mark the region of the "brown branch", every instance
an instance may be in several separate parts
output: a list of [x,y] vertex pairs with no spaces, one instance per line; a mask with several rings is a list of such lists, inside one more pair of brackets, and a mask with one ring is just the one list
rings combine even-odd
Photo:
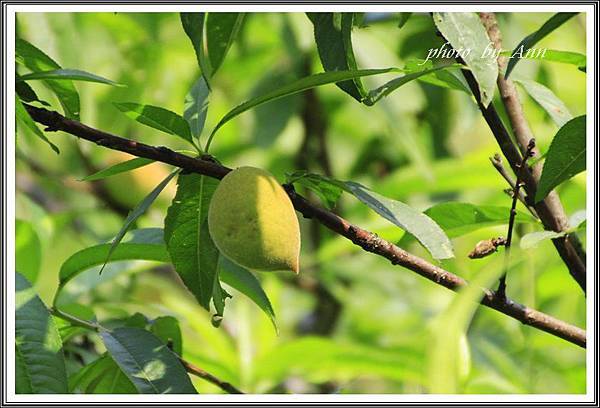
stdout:
[[188,373],[192,374],[209,382],[218,387],[224,391],[230,394],[244,394],[244,393],[229,383],[221,380],[213,375],[185,360],[180,357],[180,361]]
[[[495,154],[494,156],[490,158],[491,163],[501,176],[506,180],[509,185],[511,189],[510,191],[515,191],[516,183],[503,164],[502,158],[499,154]],[[519,188],[518,197],[519,201],[521,201],[535,218],[539,218],[534,208],[527,204],[526,198],[522,190]]]
[[[469,284],[464,279],[404,250],[372,233],[354,225],[340,216],[310,203],[288,186],[287,190],[295,208],[307,218],[314,218],[333,231],[345,237],[366,251],[376,254],[390,260],[392,264],[402,266],[450,290],[457,291]],[[185,170],[220,179],[232,170],[215,162],[194,158],[177,153],[165,147],[155,147],[116,136],[87,126],[79,122],[66,118],[58,113],[41,108],[25,105],[32,118],[36,121],[47,126],[46,131],[62,131],[111,149],[123,151],[139,157],[144,157],[176,166]],[[489,289],[482,289],[482,304],[509,316],[524,324],[541,330],[585,348],[587,343],[585,330],[515,302],[509,299],[502,299]]]
[[[504,78],[503,72],[506,66],[507,60],[506,56],[498,56],[499,73],[497,83],[499,91],[521,153],[526,153],[529,141],[534,137],[524,114],[515,84],[512,80]],[[554,245],[568,268],[571,275],[585,292],[586,288],[586,278],[585,253],[577,236],[572,234],[552,240]],[[562,232],[569,228],[567,216],[557,193],[553,191],[541,202],[536,204],[535,207],[545,228],[557,232]],[[480,17],[496,50],[502,50],[502,38],[494,13],[480,13]],[[542,171],[541,163],[539,161],[526,173],[525,188],[529,197],[535,197],[535,193]],[[486,118],[499,143],[502,138],[502,144],[512,143],[506,129],[499,130],[504,127],[501,121],[492,120],[493,124]],[[513,146],[510,153],[506,156],[516,174],[516,167],[520,161],[517,157],[518,150]],[[474,78],[468,81],[474,95],[480,95]],[[480,109],[490,111],[494,110],[491,104],[487,109],[479,103]],[[532,158],[539,157],[539,151],[535,147]],[[488,116],[495,116],[488,112]],[[472,77],[471,73],[467,74]]]

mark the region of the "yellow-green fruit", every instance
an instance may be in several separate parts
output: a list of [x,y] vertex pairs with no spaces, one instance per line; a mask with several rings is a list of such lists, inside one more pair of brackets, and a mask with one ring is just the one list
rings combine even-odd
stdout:
[[250,167],[241,167],[227,174],[219,184],[212,197],[208,214],[209,231],[214,242],[220,251],[237,264],[250,269],[267,271],[290,270],[299,273],[300,229],[293,205],[285,191],[271,174],[261,169]]

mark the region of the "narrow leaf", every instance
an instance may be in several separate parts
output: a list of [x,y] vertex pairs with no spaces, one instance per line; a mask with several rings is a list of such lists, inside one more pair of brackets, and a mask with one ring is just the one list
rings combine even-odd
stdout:
[[188,123],[193,137],[198,139],[204,127],[209,102],[208,98],[210,91],[205,79],[202,75],[193,85],[192,87],[185,97],[184,111],[183,116]]
[[344,190],[340,185],[333,182],[329,179],[320,175],[309,173],[305,171],[299,171],[286,175],[287,183],[291,183],[303,186],[316,194],[324,205],[329,209],[333,209]]
[[16,394],[67,394],[67,378],[61,338],[51,315],[30,284],[24,276],[17,272],[15,276],[15,354],[16,358],[15,389]]
[[128,117],[148,126],[172,135],[178,136],[194,145],[188,123],[183,117],[169,110],[156,106],[133,103],[114,103],[114,105]]
[[144,329],[123,327],[125,328],[118,328],[111,332],[102,331],[101,336],[105,346],[111,356],[140,393],[147,394],[195,394],[196,392],[183,366],[175,354],[154,335]]
[[305,77],[267,93],[249,100],[239,105],[227,113],[218,123],[212,131],[206,145],[206,152],[210,146],[212,139],[218,130],[226,123],[235,117],[250,109],[276,99],[286,96],[291,95],[319,86],[339,82],[345,80],[366,76],[375,75],[398,70],[394,68],[387,68],[385,69],[375,69],[352,71],[340,71],[319,73]]
[[206,35],[207,51],[211,67],[211,71],[210,76],[214,76],[215,73],[219,68],[223,62],[227,53],[238,33],[244,18],[244,13],[235,13],[219,12],[217,13],[208,13],[206,20]]
[[527,36],[517,45],[511,54],[511,57],[508,62],[505,74],[505,78],[508,78],[510,74],[523,55],[524,57],[531,48],[545,37],[555,30],[578,13],[556,13],[539,28],[538,30]]
[[[534,52],[527,54],[528,53],[523,54],[522,58],[544,60],[542,61],[562,63],[573,65],[585,72],[586,64],[586,55],[577,52],[554,50],[544,48],[542,52]],[[510,57],[513,53],[508,50],[500,52],[501,55]],[[519,53],[518,57],[521,57]]]
[[45,142],[58,154],[60,152],[57,146],[53,144],[37,126],[29,114],[17,95],[15,95],[15,105],[16,117],[19,122],[23,125],[29,129],[39,138]]
[[[52,70],[58,70],[62,68],[53,60],[43,52],[25,40],[17,39],[15,45],[15,52],[17,56],[27,68],[34,72],[40,72]],[[64,79],[59,80],[53,79],[47,79],[43,82],[54,92],[63,108],[65,115],[69,118],[79,120],[80,102],[78,93],[72,81]]]
[[248,297],[266,314],[271,321],[276,331],[278,330],[274,311],[271,304],[260,283],[252,273],[246,269],[234,263],[221,254],[219,266],[219,274],[222,281]]
[[538,246],[541,242],[561,237],[567,234],[565,232],[543,231],[538,231],[530,233],[523,236],[520,241],[520,249],[529,249]]
[[367,189],[363,186],[354,182],[346,182],[345,184],[353,195],[381,216],[416,237],[419,241],[431,254],[436,259],[446,259],[454,257],[452,245],[447,236],[437,223],[423,213],[417,211],[404,203],[384,197]]
[[[148,228],[130,231],[128,235],[132,238],[126,237],[113,251],[108,262],[113,262],[129,260],[143,260],[163,262],[171,261],[164,245],[162,229],[156,228]],[[109,243],[105,243],[86,248],[77,252],[72,255],[62,264],[59,274],[59,287],[62,288],[72,279],[81,273],[93,267],[105,264],[113,245]]]
[[120,87],[123,87],[124,85],[91,73],[85,71],[74,69],[54,69],[56,70],[40,71],[24,75],[23,75],[18,79],[19,81],[38,80],[73,80],[98,83]]
[[479,16],[473,12],[434,12],[433,17],[435,25],[456,52],[460,52],[460,56],[471,70],[479,86],[480,96],[482,104],[487,107],[492,100],[498,74],[498,68],[496,59],[491,53],[485,54],[486,49],[490,43],[487,33],[480,20]]
[[210,61],[205,52],[204,29],[206,17],[206,13],[180,13],[180,18],[184,31],[192,43],[196,56],[198,64],[202,74],[205,78],[207,82],[211,75]]
[[208,310],[212,296],[218,261],[219,253],[209,234],[207,218],[209,205],[212,195],[218,184],[218,180],[198,174],[179,175],[177,192],[172,204],[169,208],[165,220],[165,241],[175,269],[188,289],[196,298],[201,305]]
[[525,90],[550,116],[555,123],[560,127],[573,118],[572,115],[566,106],[550,89],[539,83],[531,80],[514,79],[514,81],[520,84]]
[[451,64],[447,65],[444,65],[407,74],[401,77],[396,78],[375,89],[370,91],[363,102],[369,106],[373,105],[382,98],[388,95],[402,86],[416,79],[427,76],[437,71],[444,70],[448,68],[460,68],[461,64]]
[[582,115],[571,120],[561,127],[553,139],[547,153],[535,198],[536,203],[544,199],[552,189],[577,174],[585,170],[586,166],[586,116]]
[[130,212],[120,230],[113,240],[108,254],[103,266],[103,268],[110,259],[112,254],[126,233],[137,219],[147,210],[170,181],[180,170],[176,170],[169,175]]
[[91,175],[87,176],[79,181],[94,181],[99,180],[118,174],[136,169],[145,166],[154,162],[155,161],[151,159],[141,158],[136,158],[122,162],[101,170]]
[[[314,35],[320,59],[325,71],[352,71],[357,70],[357,65],[355,59],[351,41],[351,31],[353,23],[353,13],[306,13],[313,24],[314,28]],[[336,83],[337,86],[360,102],[366,96],[366,92],[359,77],[351,80]]]

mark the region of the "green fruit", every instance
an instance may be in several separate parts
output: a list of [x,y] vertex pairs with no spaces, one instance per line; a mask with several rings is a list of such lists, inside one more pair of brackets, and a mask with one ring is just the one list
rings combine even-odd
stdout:
[[286,192],[271,174],[261,169],[250,167],[240,167],[226,175],[219,184],[212,197],[208,213],[208,221],[209,231],[216,246],[223,254],[236,263],[246,268],[266,271],[289,270],[299,273],[300,231],[294,208]]

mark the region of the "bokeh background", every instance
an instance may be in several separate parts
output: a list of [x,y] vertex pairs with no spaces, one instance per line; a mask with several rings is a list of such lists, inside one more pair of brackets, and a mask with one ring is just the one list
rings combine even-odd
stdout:
[[[185,358],[248,392],[418,393],[432,391],[432,374],[445,368],[432,351],[444,335],[436,325],[456,295],[410,272],[368,253],[304,218],[300,277],[283,274],[257,274],[276,312],[279,334],[256,305],[233,289],[221,328],[212,327],[209,314],[194,301],[169,266],[142,262],[114,263],[101,276],[93,269],[69,285],[61,304],[82,303],[94,311],[100,320],[122,319],[139,312],[147,316],[174,315],[181,323]],[[267,169],[284,182],[285,173],[301,169],[363,183],[382,195],[403,201],[422,211],[444,200],[510,206],[510,199],[503,191],[507,186],[487,159],[499,150],[470,95],[414,81],[371,108],[358,103],[332,85],[267,104],[232,120],[218,133],[210,152],[228,166],[250,165]],[[185,94],[199,75],[195,54],[176,13],[18,13],[17,34],[44,51],[65,68],[83,69],[127,85],[121,88],[76,82],[81,98],[81,121],[91,126],[150,144],[186,148],[178,140],[130,120],[113,106],[112,102],[134,102],[157,105],[182,113]],[[123,223],[126,212],[167,175],[168,166],[155,164],[101,185],[78,181],[92,172],[126,158],[62,133],[50,136],[62,151],[59,156],[30,134],[20,131],[17,154],[17,227],[27,239],[17,242],[17,251],[27,251],[16,262],[38,272],[34,287],[48,304],[56,290],[59,267],[73,252],[113,237]],[[494,311],[479,308],[459,350],[446,350],[460,355],[458,393],[585,393],[585,350],[526,326]],[[322,71],[315,48],[311,24],[304,14],[251,13],[213,82],[204,137],[227,111],[252,96],[305,75]],[[515,263],[508,276],[510,298],[585,328],[585,299],[549,240],[525,252],[514,246]],[[401,67],[414,58],[425,58],[428,49],[441,44],[429,14],[415,13],[401,30],[394,15],[367,14],[366,26],[353,30],[353,43],[359,68]],[[520,77],[533,79],[551,88],[575,116],[586,113],[586,74],[567,64],[521,60],[514,73]],[[456,258],[442,263],[443,267],[469,280],[488,268],[498,268],[498,257],[472,261],[466,256],[479,240],[505,234],[506,225],[482,229],[453,239]],[[335,209],[347,219],[396,242],[404,233],[349,196],[344,196]],[[548,13],[510,13],[498,15],[505,47],[510,49],[552,15]],[[586,53],[585,17],[579,14],[537,46]],[[541,150],[545,151],[558,128],[541,107],[522,92],[523,107]],[[97,339],[78,336],[67,345],[70,373],[97,357],[103,348]],[[586,185],[584,172],[558,188],[568,215],[585,208]],[[137,225],[141,227],[160,227],[175,189],[174,182]],[[52,95],[38,83],[31,83],[40,97],[58,106]],[[194,378],[198,392],[220,392],[218,388]],[[384,75],[363,79],[370,89],[390,79]],[[406,249],[430,260],[429,254],[414,241]],[[533,224],[519,224],[518,236],[541,228]]]

